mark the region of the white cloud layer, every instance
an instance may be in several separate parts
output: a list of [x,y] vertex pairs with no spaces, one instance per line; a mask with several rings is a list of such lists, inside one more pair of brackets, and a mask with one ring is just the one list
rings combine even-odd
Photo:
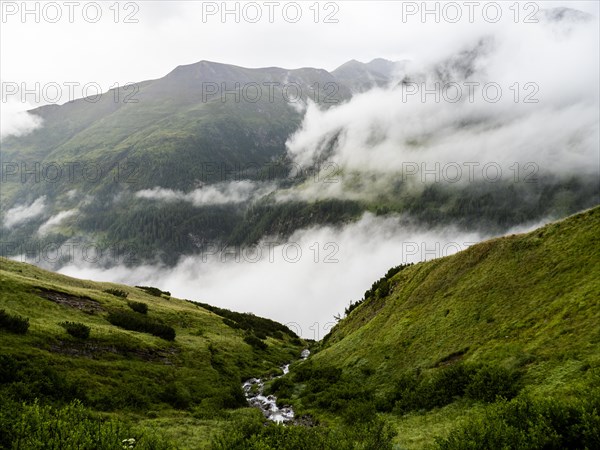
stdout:
[[210,185],[205,186],[187,193],[179,191],[158,187],[142,190],[135,193],[136,197],[145,199],[169,202],[180,201],[188,202],[195,206],[219,205],[237,203],[241,203],[267,195],[275,189],[274,185],[257,184],[250,181],[244,180],[240,181],[227,182]]
[[[307,338],[321,338],[332,324],[334,315],[342,312],[349,302],[360,299],[366,290],[392,266],[450,255],[488,237],[477,233],[466,233],[450,227],[426,229],[400,217],[383,218],[365,214],[359,221],[341,228],[319,227],[298,231],[287,242],[277,244],[265,240],[253,248],[243,249],[230,248],[224,249],[210,248],[202,255],[186,257],[173,267],[146,265],[129,268],[122,265],[105,268],[77,261],[62,268],[61,273],[82,278],[125,283],[131,285],[152,285],[171,292],[175,296],[203,302],[239,311],[246,311],[287,323]],[[539,225],[531,224],[520,231]]]
[[6,211],[4,219],[4,227],[11,228],[15,225],[22,223],[39,216],[46,210],[46,196],[41,196],[29,205],[18,205]]
[[38,230],[38,235],[43,236],[47,234],[51,229],[61,224],[65,220],[78,214],[78,210],[74,209],[70,210],[62,211],[50,217],[47,221],[42,224]]
[[[478,40],[471,40],[464,50],[476,49],[477,55],[470,63],[470,55],[440,54],[434,62],[413,61],[405,74],[413,85],[396,84],[388,89],[376,89],[357,96],[339,107],[322,110],[314,104],[310,105],[301,128],[288,141],[288,153],[298,165],[305,167],[325,161],[333,163],[344,175],[417,173],[409,179],[423,183],[436,181],[435,175],[424,176],[426,170],[433,170],[443,179],[465,182],[484,179],[483,165],[490,163],[500,167],[505,178],[514,176],[510,169],[516,163],[522,167],[533,162],[540,174],[598,174],[598,160],[600,111],[599,92],[599,40],[598,21],[594,19],[586,22],[566,23],[513,24],[497,28],[488,27]],[[352,195],[352,187],[347,183],[305,186],[299,195],[320,197]],[[471,178],[469,163],[478,162]],[[431,93],[423,97],[426,89],[439,94]]]
[[43,120],[39,117],[28,113],[27,110],[31,109],[28,104],[10,100],[4,101],[0,102],[0,140],[10,136],[23,136],[42,126]]

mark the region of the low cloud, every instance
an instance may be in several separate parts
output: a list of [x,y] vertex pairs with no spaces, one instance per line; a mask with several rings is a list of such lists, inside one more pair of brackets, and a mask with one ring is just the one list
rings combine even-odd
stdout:
[[42,224],[38,230],[38,235],[43,236],[47,234],[51,229],[61,224],[65,220],[69,218],[78,214],[78,210],[74,209],[72,210],[62,211],[55,215],[51,217],[43,224]]
[[358,221],[342,227],[315,227],[297,232],[284,243],[264,240],[254,247],[244,248],[208,248],[204,254],[182,258],[174,267],[154,265],[141,265],[133,268],[120,265],[107,268],[75,261],[59,270],[63,274],[90,279],[125,283],[131,285],[152,285],[171,292],[175,297],[186,298],[240,311],[245,311],[272,318],[293,327],[306,338],[321,338],[334,323],[333,316],[343,311],[350,301],[361,299],[366,290],[391,267],[401,263],[416,262],[453,254],[489,236],[478,233],[469,233],[450,227],[426,229],[416,225],[407,217],[398,216],[382,218],[367,213]]
[[[502,171],[505,179],[513,177],[512,168],[532,163],[539,168],[539,175],[598,175],[597,155],[600,138],[598,18],[577,21],[568,16],[556,22],[541,21],[537,24],[514,24],[488,29],[459,52],[450,54],[431,63],[412,62],[393,86],[387,89],[373,89],[338,107],[322,110],[315,104],[309,105],[302,126],[287,142],[288,154],[301,167],[330,163],[339,168],[340,182],[336,184],[303,186],[287,193],[305,198],[348,197],[380,193],[378,183],[371,183],[371,178],[391,177],[399,180],[410,171],[416,174],[409,180],[424,185],[435,181],[435,174],[463,183],[485,180],[484,165],[489,163]],[[387,179],[380,187],[391,186]],[[469,166],[476,163],[471,175]]]
[[0,141],[10,136],[21,136],[29,134],[36,129],[41,127],[43,122],[40,117],[27,112],[28,105],[20,102],[9,100],[0,104]]
[[242,203],[250,200],[254,198],[259,198],[270,193],[276,189],[274,185],[259,184],[244,180],[210,185],[194,190],[188,193],[159,187],[139,191],[135,193],[136,197],[150,200],[154,200],[168,202],[181,201],[188,202],[195,206],[216,205],[238,203]]
[[46,208],[46,197],[42,196],[29,205],[18,205],[6,211],[4,219],[4,228],[11,228],[15,225],[28,221],[43,214]]

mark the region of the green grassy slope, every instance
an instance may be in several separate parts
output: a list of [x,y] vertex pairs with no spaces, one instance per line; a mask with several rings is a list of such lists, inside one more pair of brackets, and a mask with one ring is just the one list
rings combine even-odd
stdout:
[[[397,439],[402,448],[419,448],[432,443],[435,435],[444,436],[462,422],[479,417],[491,407],[460,394],[448,400],[423,401],[428,388],[437,391],[457,378],[462,367],[491,367],[501,375],[492,384],[497,388],[503,379],[519,378],[504,397],[531,395],[535,398],[582,398],[582,393],[598,387],[600,360],[600,208],[594,208],[527,234],[509,236],[484,242],[455,255],[407,267],[389,279],[389,294],[373,293],[334,327],[308,362],[292,365],[292,375],[296,383],[279,389],[279,394],[293,398],[298,409],[335,422],[340,417],[352,417],[351,403],[364,404],[363,399],[374,399],[374,405],[392,421],[399,432]],[[401,387],[403,383],[423,398],[410,400]],[[406,380],[423,380],[419,389]],[[315,379],[328,381],[319,386]]]
[[[298,357],[304,343],[281,324],[247,315],[236,315],[232,321],[193,303],[165,296],[154,296],[134,287],[80,280],[52,273],[27,264],[0,259],[0,310],[29,319],[29,330],[24,334],[15,334],[0,326],[0,395],[4,401],[32,402],[36,397],[45,403],[61,404],[78,397],[88,407],[125,420],[150,425],[186,448],[198,448],[204,446],[230,415],[245,414],[243,409],[232,413],[232,408],[247,407],[240,385],[244,379],[265,374]],[[177,337],[171,341],[146,333],[126,330],[111,324],[107,319],[109,313],[120,311],[145,320],[155,321],[174,328]],[[71,336],[58,324],[66,321],[82,323],[91,328],[89,339],[82,339]],[[148,314],[134,313],[127,305],[128,300],[148,304]],[[259,336],[267,345],[266,349],[254,348],[243,340],[249,335]],[[127,299],[103,292],[108,289],[127,291]],[[250,321],[254,331],[244,330]],[[0,427],[2,423],[3,411],[0,411]]]

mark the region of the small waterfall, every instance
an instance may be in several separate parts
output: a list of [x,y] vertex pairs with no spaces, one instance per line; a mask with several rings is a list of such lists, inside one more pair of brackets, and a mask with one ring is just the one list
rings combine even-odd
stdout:
[[[264,389],[265,379],[253,378],[244,382],[242,386],[245,397],[250,405],[261,410],[267,419],[279,423],[285,424],[293,421],[295,416],[291,406],[278,407],[276,403],[278,399],[273,395],[264,396]],[[283,375],[271,378],[268,380],[279,378],[289,373],[289,369],[290,363],[280,367],[283,371]],[[306,349],[301,352],[301,360],[307,359],[310,354],[310,350]]]

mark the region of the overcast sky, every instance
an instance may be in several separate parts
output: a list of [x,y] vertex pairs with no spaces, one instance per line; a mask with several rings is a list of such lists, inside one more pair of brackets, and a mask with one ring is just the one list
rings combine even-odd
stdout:
[[[421,2],[381,1],[349,1],[327,2],[299,2],[301,15],[294,24],[297,9],[293,2],[280,1],[278,6],[270,6],[268,2],[227,2],[228,9],[239,8],[239,16],[232,14],[222,17],[223,3],[194,1],[169,2],[153,1],[119,2],[97,2],[80,1],[70,7],[67,2],[22,2],[2,1],[0,78],[6,95],[7,83],[25,84],[26,89],[35,89],[35,83],[57,83],[61,86],[71,83],[98,83],[104,91],[113,85],[162,77],[178,65],[193,63],[204,59],[250,67],[277,66],[292,68],[308,66],[332,70],[352,58],[366,62],[378,57],[394,60],[409,58],[429,59],[458,46],[483,29],[498,27],[515,18],[516,9],[510,9],[511,2],[502,2],[502,16],[495,24],[484,19],[494,17],[494,7],[484,10],[486,2],[482,2],[472,10],[473,23],[469,23],[469,9],[464,2],[456,2],[463,17],[456,23],[449,23],[445,18],[453,19],[457,10],[438,2],[428,2],[428,8],[440,8],[440,23],[433,14],[422,20]],[[518,19],[523,22],[535,8],[567,6],[598,15],[598,1],[557,1],[549,2],[521,2]],[[3,95],[3,103],[20,97]],[[34,96],[28,95],[26,104],[36,104]],[[32,12],[23,16],[23,4]],[[414,14],[409,14],[414,6],[420,9]]]

